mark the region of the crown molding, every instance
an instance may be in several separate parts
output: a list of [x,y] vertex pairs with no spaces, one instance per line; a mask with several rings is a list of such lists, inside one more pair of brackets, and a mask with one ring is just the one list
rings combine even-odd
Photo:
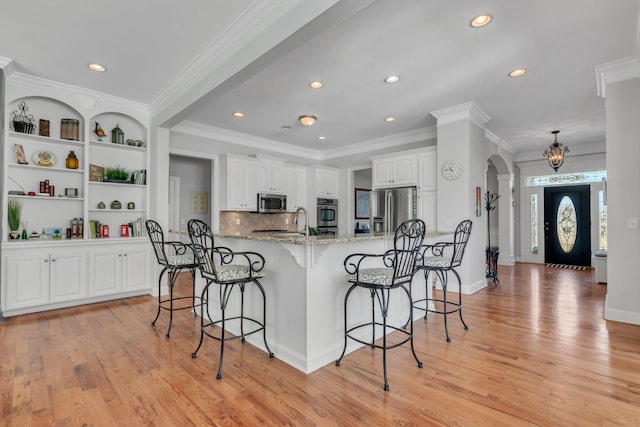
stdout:
[[486,129],[485,130],[485,138],[486,138],[491,142],[498,146],[498,150],[501,151],[505,150],[513,154],[514,153],[514,149],[509,143],[504,140],[500,138],[490,131]]
[[200,81],[207,75],[209,67],[221,56],[244,34],[248,33],[259,20],[275,6],[263,1],[256,1],[252,5],[246,12],[228,27],[215,39],[204,48],[202,52],[198,55],[179,72],[154,98],[150,103],[152,111],[158,111],[170,104],[181,95],[189,90],[192,85],[185,85],[185,82],[196,82]]
[[349,156],[382,149],[396,147],[407,144],[437,138],[437,129],[435,125],[402,133],[361,142],[353,145],[350,145],[346,148],[333,149],[322,152],[322,160],[326,160]]
[[595,66],[597,89],[597,94],[605,99],[606,93],[606,87],[608,84],[612,84],[640,77],[640,61],[634,57],[628,57]]
[[227,143],[240,145],[253,148],[259,151],[267,151],[305,158],[310,160],[319,161],[327,160],[349,156],[377,150],[396,147],[415,142],[424,141],[438,137],[435,125],[403,133],[362,142],[345,148],[323,151],[302,148],[270,139],[263,138],[189,121],[185,121],[171,128],[171,132],[211,139]]
[[490,116],[482,110],[482,109],[474,100],[469,102],[431,112],[431,113],[437,120],[437,126],[464,120],[469,120],[484,129],[485,124],[490,120]]
[[15,63],[12,59],[0,56],[0,69],[2,69],[4,73],[5,79],[9,78],[15,71]]
[[183,134],[218,140],[222,142],[241,145],[253,148],[260,151],[264,151],[266,146],[269,151],[311,159],[318,161],[323,160],[320,151],[301,148],[288,144],[277,141],[232,131],[225,129],[209,126],[194,122],[189,121],[185,121],[171,128],[171,131]]
[[83,107],[91,109],[95,108],[96,103],[101,100],[114,105],[119,108],[138,111],[148,115],[148,109],[145,104],[105,94],[101,92],[49,80],[22,73],[14,72],[9,80],[13,83],[34,87],[39,91],[46,89],[59,92],[79,99]]

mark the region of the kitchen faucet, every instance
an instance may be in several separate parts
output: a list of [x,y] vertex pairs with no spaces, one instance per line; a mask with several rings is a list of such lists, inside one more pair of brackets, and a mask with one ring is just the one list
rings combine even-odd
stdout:
[[309,218],[308,211],[303,207],[298,207],[295,213],[294,220],[294,224],[298,224],[298,219],[299,213],[301,210],[304,214],[305,222],[305,227],[304,231],[305,237],[309,237]]

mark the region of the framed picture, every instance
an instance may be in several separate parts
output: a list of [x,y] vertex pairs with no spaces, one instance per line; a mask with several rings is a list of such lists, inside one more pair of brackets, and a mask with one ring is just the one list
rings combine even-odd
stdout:
[[368,219],[370,215],[370,190],[365,189],[361,189],[355,188],[355,219]]
[[23,147],[21,144],[14,144],[14,149],[16,158],[16,162],[19,164],[27,164],[27,163]]
[[101,166],[90,164],[89,167],[89,181],[99,182],[103,182],[104,180],[105,172],[105,168]]

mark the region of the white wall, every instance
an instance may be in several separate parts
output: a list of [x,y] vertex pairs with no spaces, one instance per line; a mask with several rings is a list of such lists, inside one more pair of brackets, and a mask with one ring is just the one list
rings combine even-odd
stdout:
[[629,323],[640,324],[640,230],[628,228],[628,218],[640,218],[640,192],[637,187],[640,180],[640,145],[638,141],[640,130],[640,78],[607,85],[606,90],[606,107],[607,165],[608,176],[607,185],[608,217],[608,251],[607,270],[608,280],[605,310],[605,318]]

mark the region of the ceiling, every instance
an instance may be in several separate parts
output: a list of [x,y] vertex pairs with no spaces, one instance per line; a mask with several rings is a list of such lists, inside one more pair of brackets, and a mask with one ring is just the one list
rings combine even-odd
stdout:
[[[604,99],[597,94],[595,66],[637,54],[639,0],[549,0],[527,1],[499,0],[316,0],[312,2],[301,0],[182,0],[178,3],[170,0],[113,0],[101,3],[99,9],[82,0],[35,0],[5,4],[0,19],[0,55],[17,72],[84,88],[146,104],[159,124],[189,126],[238,140],[243,138],[284,150],[335,157],[355,146],[357,150],[388,140],[433,139],[436,122],[431,112],[473,101],[490,117],[486,127],[496,141],[504,141],[518,159],[541,158],[540,154],[552,141],[551,131],[560,130],[559,139],[573,151],[604,151]],[[485,28],[470,28],[469,20],[480,13],[492,14],[494,20]],[[318,116],[315,126],[302,127],[296,119],[303,114]],[[100,62],[109,70],[99,74],[88,70],[88,62]],[[519,78],[508,78],[508,71],[525,67],[528,74]],[[383,79],[393,73],[401,77],[399,83],[387,84]],[[315,79],[324,82],[322,89],[310,89],[308,84]],[[244,118],[233,118],[233,111],[243,111]],[[388,116],[396,117],[393,123],[383,121]]]

